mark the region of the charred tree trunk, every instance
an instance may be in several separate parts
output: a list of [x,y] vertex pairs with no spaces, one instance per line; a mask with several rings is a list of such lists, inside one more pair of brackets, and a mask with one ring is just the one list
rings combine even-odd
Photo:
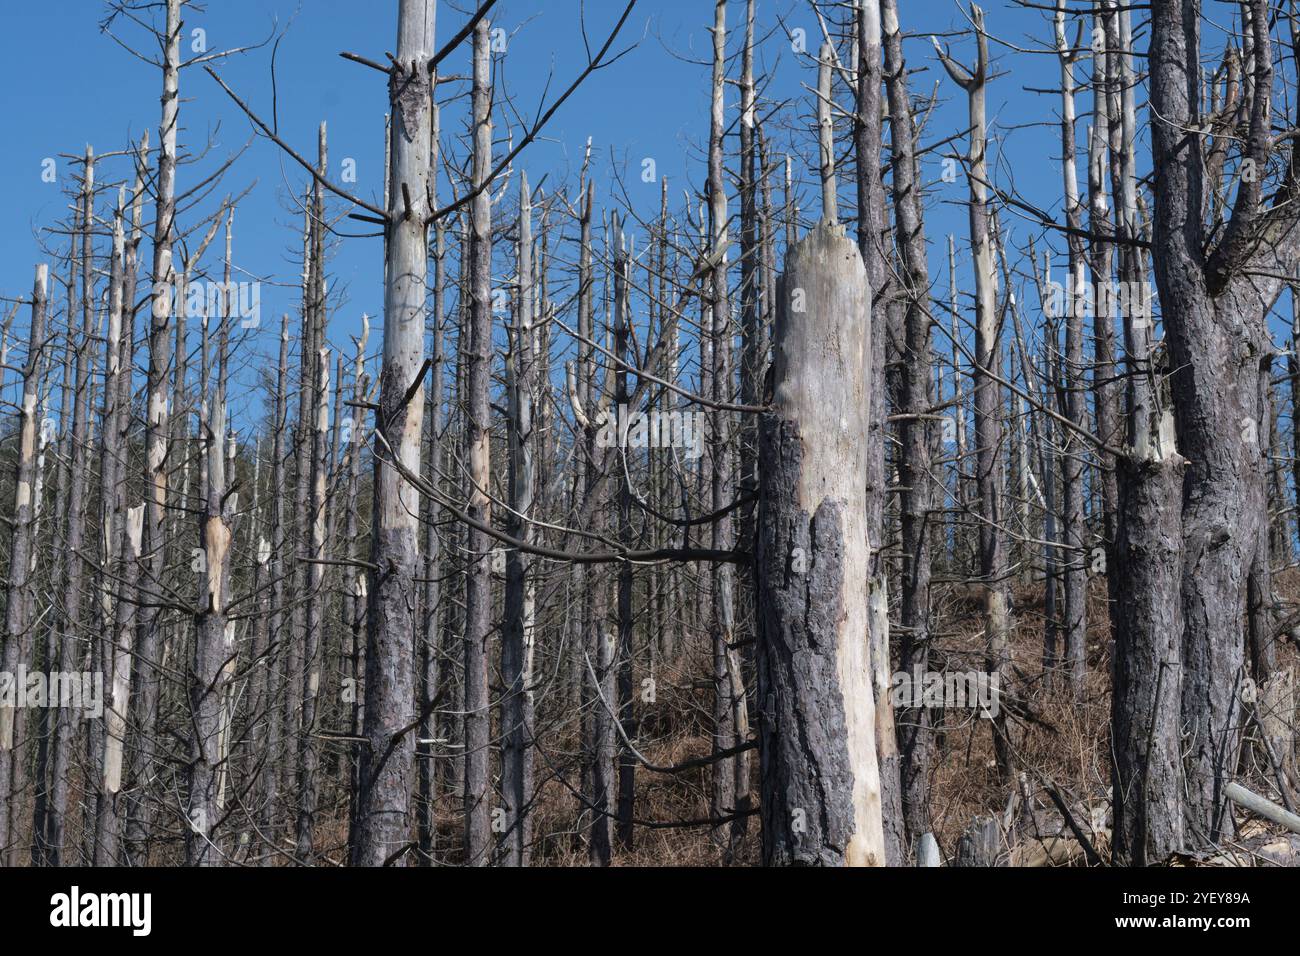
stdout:
[[768,864],[885,865],[872,681],[867,644],[869,541],[865,524],[864,475],[868,450],[860,436],[867,434],[870,334],[860,326],[871,305],[864,267],[855,245],[834,224],[823,222],[789,252],[779,294],[771,393],[761,429],[759,531],[755,561],[758,608],[758,678],[764,717],[760,731],[764,862]]

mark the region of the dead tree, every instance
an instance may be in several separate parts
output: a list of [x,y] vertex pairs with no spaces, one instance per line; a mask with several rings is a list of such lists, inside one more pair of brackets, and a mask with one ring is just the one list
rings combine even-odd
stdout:
[[163,46],[161,111],[157,163],[153,186],[155,202],[151,268],[152,294],[145,407],[145,462],[146,510],[143,536],[142,595],[146,598],[139,611],[139,643],[135,660],[136,726],[141,742],[132,768],[136,797],[129,809],[127,839],[129,851],[137,859],[141,858],[152,820],[152,807],[144,791],[152,776],[161,682],[162,625],[159,611],[165,598],[166,534],[170,427],[166,380],[173,361],[171,329],[176,281],[172,246],[176,214],[176,171],[180,105],[179,84],[181,65],[181,0],[166,0]]
[[1083,237],[1084,206],[1080,195],[1076,156],[1075,64],[1084,23],[1080,20],[1073,45],[1067,38],[1064,4],[1058,0],[1054,23],[1056,49],[1061,80],[1062,175],[1069,256],[1065,308],[1065,349],[1063,365],[1064,415],[1074,427],[1061,432],[1062,535],[1064,543],[1064,626],[1065,656],[1075,697],[1081,696],[1086,673],[1087,619],[1087,577],[1082,438],[1086,425],[1086,406],[1083,387],[1083,320],[1088,298],[1086,291],[1086,264]]
[[899,748],[893,709],[887,690],[892,672],[888,610],[888,578],[885,558],[886,462],[886,330],[895,295],[893,245],[881,165],[882,126],[887,107],[883,100],[885,24],[897,31],[897,11],[879,0],[856,0],[853,23],[856,40],[857,82],[854,121],[854,149],[858,220],[857,237],[872,293],[872,336],[869,434],[865,437],[869,451],[867,482],[868,529],[872,551],[872,614],[870,620],[871,663],[876,697],[876,725],[887,863],[901,863],[906,854],[905,814]]
[[885,865],[885,852],[875,734],[875,711],[868,648],[862,637],[867,629],[869,548],[862,477],[866,470],[870,335],[860,322],[871,306],[865,270],[855,244],[834,223],[823,221],[789,252],[779,292],[770,395],[760,431],[760,503],[755,567],[758,608],[758,697],[765,709],[760,731],[764,863],[783,865]]
[[[724,183],[723,137],[725,132],[726,1],[716,0],[713,33],[713,65],[710,130],[708,158],[709,241],[711,249],[721,257],[711,272],[709,328],[711,332],[710,376],[711,398],[716,403],[732,402],[732,334],[725,248],[728,240],[728,204]],[[715,562],[711,568],[714,711],[714,750],[730,750],[748,736],[748,712],[736,643],[734,568],[727,562]],[[733,522],[728,508],[737,493],[731,434],[733,416],[715,405],[710,418],[711,511],[719,517],[711,524],[712,548],[719,550],[734,547]],[[749,778],[747,754],[742,753],[716,761],[713,774],[712,809],[715,817],[739,813],[728,839],[729,852],[735,854],[744,832],[744,823],[749,804]]]
[[[35,608],[35,555],[33,529],[36,510],[37,446],[39,425],[37,405],[45,340],[48,276],[48,265],[37,265],[33,289],[27,355],[23,370],[22,400],[7,588],[5,630],[0,666],[8,681],[15,681],[21,647],[32,627]],[[14,747],[15,706],[11,703],[0,707],[0,858],[13,859],[11,846],[17,842],[14,765],[20,752]]]
[[[502,706],[502,789],[506,813],[502,863],[526,867],[530,854],[531,835],[530,814],[533,801],[533,735],[534,704],[533,671],[535,621],[531,555],[512,548],[507,554],[501,658],[505,688]],[[531,197],[526,173],[521,173],[515,314],[506,369],[508,406],[508,482],[510,506],[506,533],[528,545],[534,541],[534,460],[536,439],[533,406],[536,383],[536,328]]]
[[[972,70],[960,65],[940,48],[938,53],[951,79],[967,92],[969,119],[968,169],[970,237],[975,278],[976,336],[973,392],[976,441],[976,491],[979,508],[979,572],[985,598],[985,626],[988,669],[1002,687],[1009,664],[1010,611],[1008,605],[1006,549],[1003,516],[1001,461],[1003,438],[999,376],[1000,361],[994,242],[989,201],[990,183],[987,155],[987,122],[985,96],[988,73],[988,42],[981,8],[972,4],[969,12],[977,34],[977,60]],[[1004,710],[992,721],[996,757],[1000,774],[1006,779],[1013,766]]]
[[[480,20],[474,31],[473,67],[472,188],[476,191],[470,205],[468,326],[461,337],[461,348],[466,360],[465,445],[469,487],[467,514],[483,525],[491,524],[490,463],[490,401],[492,350],[491,199],[488,187],[492,150],[490,30],[486,20]],[[479,867],[490,863],[491,838],[490,721],[488,678],[489,638],[492,630],[491,553],[490,538],[480,527],[468,528],[464,637],[465,727],[465,863]]]
[[1182,718],[1185,729],[1188,840],[1215,842],[1234,828],[1222,796],[1227,776],[1234,772],[1240,739],[1240,696],[1244,643],[1240,619],[1245,606],[1244,578],[1258,551],[1258,536],[1267,533],[1265,484],[1259,437],[1259,379],[1271,366],[1272,348],[1264,321],[1300,257],[1300,224],[1292,208],[1297,189],[1292,167],[1287,167],[1272,205],[1264,202],[1264,185],[1275,149],[1288,139],[1275,139],[1271,131],[1273,70],[1268,3],[1256,0],[1242,6],[1249,45],[1250,97],[1243,106],[1246,129],[1240,160],[1249,175],[1241,175],[1231,217],[1210,246],[1204,219],[1205,161],[1200,149],[1188,149],[1184,130],[1202,120],[1197,67],[1200,45],[1194,4],[1187,0],[1161,0],[1153,6],[1150,51],[1153,162],[1162,173],[1155,181],[1153,262],[1169,353],[1178,449],[1189,461],[1183,489],[1182,603],[1184,612]]
[[299,420],[296,438],[298,471],[297,491],[299,548],[306,552],[307,560],[298,560],[298,578],[304,595],[301,675],[292,675],[301,681],[298,688],[297,792],[296,853],[300,860],[312,859],[320,747],[316,741],[325,605],[329,597],[323,589],[326,553],[326,490],[328,463],[329,354],[325,343],[324,212],[322,181],[327,169],[327,124],[319,124],[317,176],[313,182],[309,219],[307,256],[304,263],[302,365],[304,377],[300,385]]
[[419,566],[419,496],[394,465],[394,459],[412,474],[419,476],[423,409],[422,362],[426,288],[432,101],[429,60],[434,50],[435,0],[399,0],[396,57],[389,75],[389,103],[392,120],[388,146],[390,170],[385,221],[385,294],[383,356],[375,430],[374,500],[366,650],[364,738],[356,818],[349,845],[353,865],[374,866],[400,861],[409,840],[412,781],[416,583]]
[[[239,505],[227,459],[227,413],[231,281],[231,222],[228,218],[224,292],[217,338],[217,378],[213,398],[201,404],[200,434],[204,470],[203,505],[199,513],[200,577],[201,585],[197,605],[195,645],[189,678],[190,729],[188,747],[185,859],[190,866],[222,866],[226,861],[215,834],[222,815],[222,775],[226,760],[224,726],[225,690],[236,661],[235,624],[226,611],[231,598],[232,524]],[[199,385],[206,396],[207,377]]]
[[[901,454],[899,474],[903,564],[901,606],[903,628],[899,656],[900,669],[919,674],[929,671],[931,554],[929,525],[933,500],[929,435],[932,403],[930,284],[917,155],[917,134],[906,78],[896,0],[883,0],[885,75],[891,125],[891,179],[896,241],[901,267],[899,295],[905,299],[902,392],[899,410]],[[928,788],[931,746],[928,709],[914,706],[899,710],[897,725],[902,801],[907,848],[931,829]]]

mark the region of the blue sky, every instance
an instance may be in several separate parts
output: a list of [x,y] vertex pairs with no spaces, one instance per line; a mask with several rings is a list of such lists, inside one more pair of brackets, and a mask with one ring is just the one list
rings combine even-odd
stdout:
[[[59,187],[41,182],[41,160],[95,147],[97,154],[120,149],[158,121],[159,74],[99,31],[106,7],[98,0],[5,3],[0,34],[0,104],[11,137],[0,155],[4,226],[0,233],[0,295],[26,295],[40,250],[35,231],[51,226],[65,209]],[[596,74],[568,101],[522,160],[532,182],[573,183],[587,137],[593,139],[598,188],[608,191],[617,170],[638,210],[648,214],[658,207],[658,186],[640,183],[641,161],[652,156],[677,205],[684,189],[698,190],[704,174],[700,145],[708,126],[708,66],[712,4],[706,0],[640,0],[615,48],[638,45],[613,66]],[[305,155],[314,155],[317,123],[328,122],[331,166],[355,159],[358,195],[379,202],[386,93],[383,76],[337,56],[345,49],[380,61],[394,43],[396,3],[386,0],[208,0],[205,12],[186,13],[185,48],[188,52],[196,28],[204,30],[208,51],[254,44],[282,32],[275,63],[279,133]],[[300,220],[289,199],[304,188],[305,176],[274,144],[259,136],[225,179],[220,194],[252,188],[235,215],[235,262],[245,271],[286,284],[262,288],[263,325],[251,347],[262,356],[272,353],[280,311],[295,312]],[[1013,53],[994,45],[999,75],[990,86],[989,106],[1010,161],[998,168],[999,179],[1013,170],[1020,193],[1046,209],[1060,209],[1058,98],[1025,90],[1056,86],[1056,58]],[[509,35],[508,51],[498,67],[521,116],[532,117],[549,77],[551,98],[566,87],[583,64],[579,0],[501,0],[493,21]],[[205,73],[191,68],[182,74],[182,149],[192,153],[211,140],[211,154],[179,172],[179,189],[193,185],[252,137],[252,126]],[[792,100],[790,116],[806,130],[812,100],[802,85],[815,84],[815,64],[793,53],[781,31],[803,27],[815,51],[820,32],[806,2],[759,0],[759,35],[773,33],[759,52],[759,73],[767,76],[769,100]],[[329,265],[336,297],[329,338],[346,349],[362,312],[381,313],[382,250],[377,238],[342,241]],[[907,41],[914,95],[924,102],[938,86],[939,100],[924,132],[927,141],[960,133],[966,125],[965,98],[944,75],[927,37]],[[951,184],[940,181],[941,155],[931,153],[923,170],[931,189],[927,228],[934,252],[934,278],[946,286],[946,232],[956,232],[963,261],[966,226],[964,176]],[[271,48],[269,44],[218,64],[224,80],[265,118],[271,118]],[[1040,47],[1050,36],[1050,24],[1041,13],[1016,9],[1006,0],[989,0],[988,28],[1011,42]],[[953,0],[907,0],[901,5],[905,31],[953,32],[966,23]],[[623,7],[621,0],[588,0],[585,11],[587,36],[597,47]],[[438,12],[440,40],[459,28],[467,15],[443,1]],[[446,137],[460,132],[465,108],[458,101],[443,115]],[[733,51],[742,26],[744,4],[736,0],[728,9]],[[120,36],[142,50],[149,36],[123,23]],[[444,71],[467,73],[464,49],[445,62]],[[956,38],[954,52],[964,60],[973,58],[972,42]],[[125,164],[116,159],[99,178],[124,176]],[[789,134],[773,129],[774,149],[784,152]],[[728,87],[728,116],[734,116],[738,93]],[[1029,230],[1007,213],[1007,225],[1027,237]],[[842,200],[852,202],[851,184],[841,179]],[[343,231],[368,232],[365,224],[343,223]],[[802,207],[811,208],[815,191],[805,187]],[[796,176],[811,173],[797,157]],[[59,157],[61,177],[71,171]],[[215,208],[219,194],[201,208]]]

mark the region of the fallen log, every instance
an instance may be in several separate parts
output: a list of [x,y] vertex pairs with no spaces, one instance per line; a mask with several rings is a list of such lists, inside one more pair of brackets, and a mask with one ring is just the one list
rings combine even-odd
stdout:
[[1285,827],[1295,833],[1300,833],[1300,816],[1289,812],[1282,807],[1248,790],[1234,781],[1226,786],[1224,791],[1226,798],[1259,816]]

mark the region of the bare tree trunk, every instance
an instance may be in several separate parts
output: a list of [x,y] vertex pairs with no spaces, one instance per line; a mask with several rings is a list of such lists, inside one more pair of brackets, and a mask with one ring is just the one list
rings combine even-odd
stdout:
[[172,245],[176,214],[175,185],[179,120],[179,82],[181,58],[181,0],[166,0],[162,95],[157,170],[154,183],[155,205],[151,275],[153,286],[147,381],[145,458],[146,510],[143,537],[142,598],[134,679],[138,691],[134,696],[138,703],[136,726],[140,741],[133,767],[136,795],[129,809],[127,836],[128,851],[133,859],[144,859],[153,812],[146,793],[152,781],[161,684],[162,627],[159,611],[164,592],[163,575],[166,562],[166,532],[170,425],[166,383],[172,360],[171,322],[175,284]]
[[[324,346],[326,317],[324,266],[324,210],[322,188],[318,179],[313,183],[307,284],[304,288],[304,311],[303,368],[307,376],[301,384],[299,451],[299,491],[305,508],[299,512],[305,520],[297,531],[311,560],[300,573],[306,601],[301,682],[298,690],[300,725],[297,746],[297,778],[298,813],[296,831],[296,854],[303,862],[312,860],[316,806],[319,748],[315,740],[324,624],[324,606],[329,598],[323,588],[326,552],[326,488],[328,464],[329,352]],[[323,177],[327,168],[327,124],[319,124],[317,172]]]
[[823,222],[789,252],[779,296],[771,395],[761,428],[759,530],[755,561],[758,604],[758,698],[765,706],[760,731],[764,862],[768,864],[885,865],[885,850],[875,736],[875,711],[867,646],[860,638],[867,628],[869,547],[864,503],[867,449],[860,436],[867,433],[870,333],[860,325],[871,306],[865,271],[855,245],[835,225]]
[[[872,293],[868,452],[867,499],[872,568],[872,604],[877,610],[869,618],[872,667],[876,707],[876,726],[887,864],[900,865],[907,855],[906,800],[900,742],[888,690],[893,670],[890,649],[887,566],[884,557],[886,492],[886,328],[892,300],[897,291],[894,283],[888,210],[881,172],[881,151],[883,116],[882,85],[888,67],[889,109],[892,128],[910,127],[910,107],[907,103],[896,4],[879,0],[857,0],[855,26],[857,37],[857,96],[854,132],[857,185],[858,242]],[[909,202],[916,187],[911,139],[895,136],[895,148],[908,151],[897,158],[908,167],[902,173]],[[899,245],[910,240],[900,236]]]
[[[222,816],[221,779],[225,766],[223,729],[226,685],[235,665],[235,622],[228,617],[227,606],[230,600],[232,520],[238,509],[237,493],[228,494],[227,442],[227,400],[231,281],[230,223],[228,219],[224,294],[217,340],[217,386],[211,402],[203,401],[200,425],[205,470],[204,503],[199,516],[199,541],[203,556],[194,653],[189,685],[190,716],[187,817],[185,860],[189,866],[224,866],[225,856],[217,843],[216,830]],[[206,390],[206,375],[200,387]]]
[[[465,452],[470,485],[467,511],[475,520],[489,525],[491,516],[490,479],[490,400],[492,351],[491,201],[487,182],[492,160],[491,73],[489,27],[484,19],[475,28],[473,62],[473,162],[472,187],[478,191],[471,203],[469,309],[469,325],[460,345],[467,359]],[[465,720],[465,863],[475,866],[489,865],[491,852],[490,703],[488,684],[489,639],[492,631],[491,546],[489,537],[478,528],[467,528],[467,568],[464,642]]]
[[[444,629],[440,623],[443,612],[442,574],[444,569],[441,534],[438,522],[441,512],[435,501],[429,500],[426,514],[424,566],[423,611],[419,677],[419,698],[422,708],[420,739],[417,745],[418,839],[421,866],[433,865],[436,834],[435,804],[438,790],[438,765],[435,760],[434,742],[438,733],[438,717],[434,704],[442,692],[441,661],[445,650]],[[442,454],[442,405],[444,352],[443,327],[445,268],[445,231],[441,222],[436,225],[432,320],[431,374],[425,412],[428,443],[426,454],[428,481],[438,488]],[[364,344],[358,348],[357,400],[362,396],[361,373],[364,350]],[[355,532],[355,519],[349,510],[347,538],[349,545]],[[349,476],[349,497],[355,499],[355,480]],[[439,149],[435,131],[434,150]]]
[[[734,568],[727,562],[715,562],[711,568],[714,705],[714,750],[730,750],[748,736],[748,716],[739,655],[735,645]],[[724,85],[725,81],[726,1],[716,0],[713,34],[713,65],[708,186],[710,242],[713,250],[721,250],[728,242],[728,206],[724,183],[723,137],[725,130]],[[732,415],[715,406],[711,418],[711,509],[720,516],[712,523],[712,548],[725,549],[734,546],[731,511],[723,512],[736,496],[734,462],[731,440]],[[712,345],[710,383],[714,402],[732,402],[732,340],[726,258],[725,253],[711,272],[711,327]],[[727,839],[729,859],[738,851],[750,802],[748,761],[745,753],[717,760],[713,774],[712,810],[715,818],[739,813]]]
[[[1079,190],[1076,156],[1075,66],[1078,37],[1072,46],[1066,35],[1064,4],[1058,0],[1055,22],[1056,45],[1061,77],[1062,176],[1068,237],[1068,286],[1066,294],[1065,343],[1062,380],[1066,418],[1077,427],[1061,431],[1062,533],[1064,544],[1064,624],[1065,656],[1075,697],[1081,697],[1086,673],[1087,626],[1086,603],[1087,593],[1086,534],[1084,510],[1083,451],[1081,436],[1086,427],[1086,411],[1083,384],[1083,318],[1086,300],[1086,271],[1083,230],[1084,209]],[[1082,33],[1083,20],[1079,21],[1079,37]]]
[[1184,844],[1183,796],[1185,785],[1180,749],[1179,702],[1182,685],[1180,644],[1184,621],[1180,599],[1181,513],[1170,503],[1179,501],[1186,462],[1172,449],[1172,435],[1161,435],[1145,449],[1134,448],[1130,455],[1116,458],[1120,474],[1118,523],[1114,566],[1109,570],[1124,583],[1112,615],[1115,634],[1112,703],[1112,771],[1114,849],[1117,861],[1134,866],[1159,865]]
[[[120,832],[119,792],[121,788],[123,755],[135,613],[131,600],[141,547],[140,526],[135,526],[135,541],[123,541],[127,518],[125,476],[132,330],[128,314],[124,329],[125,199],[123,190],[115,216],[110,267],[108,330],[105,346],[105,375],[102,422],[101,491],[101,637],[104,677],[112,692],[104,714],[102,779],[96,797],[97,813],[94,861],[98,866],[118,863]],[[128,598],[116,597],[120,590]]]
[[[900,403],[902,455],[899,468],[903,556],[902,631],[900,642],[900,667],[913,675],[929,672],[930,533],[928,529],[933,494],[930,467],[929,415],[932,403],[930,358],[932,321],[928,305],[929,275],[916,152],[916,131],[906,80],[896,0],[884,0],[886,75],[891,123],[891,167],[897,243],[902,264],[902,296],[906,296],[903,390]],[[930,830],[929,787],[931,737],[928,708],[912,706],[900,709],[897,725],[902,805],[905,823],[904,852]]]
[[[513,866],[527,866],[531,841],[532,779],[534,600],[532,580],[532,556],[514,548],[507,553],[504,614],[501,655],[505,689],[502,707],[502,785],[506,814],[502,863]],[[510,508],[506,531],[514,538],[532,544],[534,537],[534,448],[535,444],[533,398],[536,382],[536,346],[531,197],[526,173],[521,173],[515,316],[506,371],[509,409],[509,486]]]
[[[985,625],[987,666],[998,687],[1004,687],[1009,661],[1010,612],[1008,607],[1006,549],[1004,542],[1001,461],[1003,442],[999,374],[1000,360],[993,236],[988,198],[987,127],[985,96],[988,62],[987,42],[981,8],[971,4],[971,18],[977,32],[978,60],[970,71],[943,55],[943,62],[953,80],[967,92],[969,112],[969,143],[968,162],[970,232],[976,289],[976,337],[974,383],[976,450],[976,491],[979,501],[979,537],[980,577],[985,593]],[[1012,770],[1012,756],[1004,710],[1000,710],[992,722],[995,754],[1000,775],[1007,780]]]
[[364,736],[358,807],[350,853],[353,865],[372,866],[401,862],[411,831],[410,806],[414,737],[411,731],[414,691],[415,580],[419,567],[419,496],[388,461],[395,458],[413,474],[419,475],[424,390],[417,378],[423,357],[427,259],[428,179],[430,175],[432,92],[427,62],[434,50],[435,0],[400,0],[396,60],[390,75],[389,96],[392,119],[389,146],[391,173],[386,206],[384,344],[376,427],[372,561],[367,629]]
[[[1187,791],[1187,839],[1199,845],[1233,835],[1234,826],[1223,799],[1224,784],[1235,771],[1239,749],[1244,637],[1241,624],[1246,600],[1245,574],[1256,553],[1259,534],[1266,533],[1266,489],[1260,452],[1258,377],[1272,355],[1265,319],[1300,254],[1300,231],[1295,213],[1263,208],[1261,175],[1241,178],[1231,218],[1208,253],[1203,219],[1204,159],[1199,149],[1188,149],[1184,130],[1201,116],[1197,70],[1199,35],[1195,4],[1188,0],[1161,0],[1153,5],[1150,50],[1153,159],[1161,174],[1155,181],[1153,263],[1165,327],[1179,449],[1189,462],[1183,486],[1182,602],[1184,615],[1182,713]],[[1244,107],[1248,123],[1241,159],[1262,172],[1273,148],[1270,126],[1272,65],[1267,3],[1253,0],[1243,7],[1253,45],[1251,95]],[[1277,204],[1294,203],[1295,183],[1289,174]]]
[[[31,631],[35,606],[35,557],[33,527],[36,513],[37,447],[38,432],[37,407],[46,324],[48,265],[40,264],[36,268],[27,354],[23,372],[23,387],[9,566],[7,577],[7,600],[3,649],[0,653],[0,670],[13,682],[20,661],[21,645]],[[21,754],[14,739],[15,705],[0,706],[0,859],[10,866],[16,856],[17,832],[16,782],[20,775],[14,769]]]

